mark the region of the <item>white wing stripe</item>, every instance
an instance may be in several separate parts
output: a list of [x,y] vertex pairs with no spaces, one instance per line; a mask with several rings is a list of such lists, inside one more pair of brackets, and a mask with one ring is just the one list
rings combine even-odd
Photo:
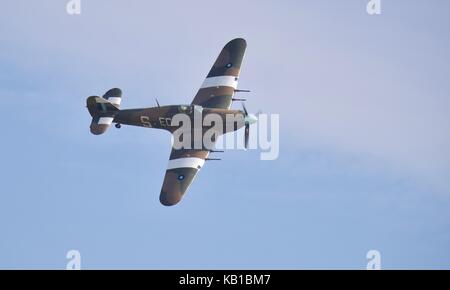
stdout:
[[200,169],[203,165],[205,161],[204,159],[193,157],[188,157],[186,158],[181,158],[169,160],[168,167],[167,165],[167,170],[177,168],[191,168]]
[[217,87],[222,86],[231,87],[235,89],[237,88],[238,81],[236,76],[218,76],[216,77],[210,77],[205,79],[201,87],[202,88]]
[[107,100],[110,102],[115,105],[120,105],[121,101],[121,98],[117,97],[111,97]]
[[114,118],[112,117],[100,117],[99,121],[98,122],[99,125],[111,125],[112,122]]

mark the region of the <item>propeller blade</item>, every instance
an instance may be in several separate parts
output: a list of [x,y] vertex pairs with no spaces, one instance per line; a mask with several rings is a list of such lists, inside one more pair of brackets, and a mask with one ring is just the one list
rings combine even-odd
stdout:
[[243,109],[246,117],[247,115],[248,117],[248,112],[246,108],[244,103],[242,103]]
[[248,149],[249,141],[249,132],[250,126],[251,125],[247,124],[245,126],[245,149]]

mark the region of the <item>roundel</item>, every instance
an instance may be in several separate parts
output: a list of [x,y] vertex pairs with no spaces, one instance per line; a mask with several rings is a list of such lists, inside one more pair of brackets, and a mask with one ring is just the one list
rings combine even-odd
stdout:
[[178,180],[182,180],[186,177],[183,175],[179,175],[178,178]]
[[228,68],[232,67],[232,63],[229,63],[225,66]]

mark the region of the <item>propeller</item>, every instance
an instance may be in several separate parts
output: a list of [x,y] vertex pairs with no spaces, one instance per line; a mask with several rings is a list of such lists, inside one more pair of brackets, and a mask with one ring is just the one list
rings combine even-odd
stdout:
[[242,106],[244,111],[244,115],[247,116],[248,116],[248,112],[246,108],[244,103],[242,103]]
[[249,125],[246,121],[245,128],[245,149],[248,149],[249,137],[249,133],[250,127],[249,129]]
[[257,116],[253,115],[254,114],[249,114],[246,108],[244,103],[242,103],[243,111],[244,111],[245,131],[245,149],[248,149],[249,141],[249,139],[250,125],[254,123],[258,120]]

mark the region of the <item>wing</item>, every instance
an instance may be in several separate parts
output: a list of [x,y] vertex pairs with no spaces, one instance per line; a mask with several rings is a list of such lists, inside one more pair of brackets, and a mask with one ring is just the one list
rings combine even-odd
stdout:
[[191,105],[199,105],[208,108],[218,108],[229,109],[231,105],[234,93],[237,86],[240,69],[246,47],[246,41],[241,38],[236,38],[225,45],[206,78],[193,100]]
[[160,195],[160,202],[166,206],[176,205],[181,199],[193,181],[196,175],[202,167],[210,152],[206,150],[184,149],[176,150],[172,149]]

